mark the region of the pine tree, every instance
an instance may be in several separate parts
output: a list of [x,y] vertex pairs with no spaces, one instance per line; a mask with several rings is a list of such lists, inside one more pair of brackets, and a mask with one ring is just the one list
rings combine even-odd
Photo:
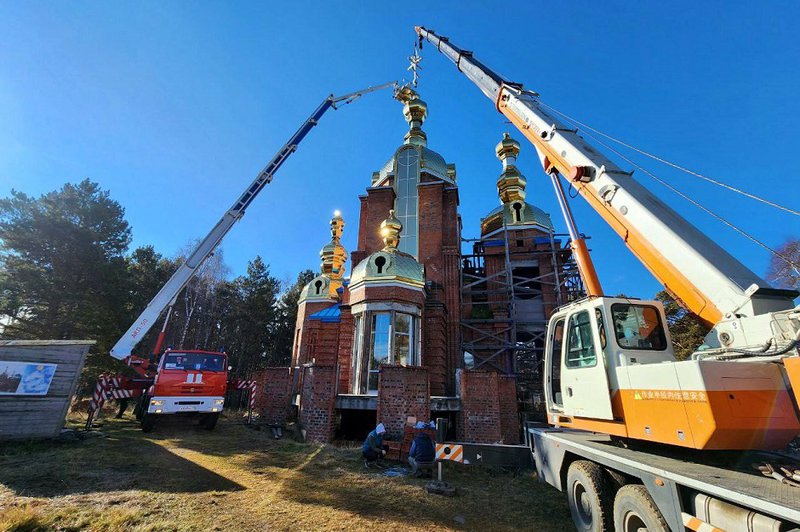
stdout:
[[684,308],[666,291],[661,291],[656,294],[655,298],[663,303],[671,337],[677,359],[682,360],[688,358],[703,342],[706,335],[710,329],[694,314]]

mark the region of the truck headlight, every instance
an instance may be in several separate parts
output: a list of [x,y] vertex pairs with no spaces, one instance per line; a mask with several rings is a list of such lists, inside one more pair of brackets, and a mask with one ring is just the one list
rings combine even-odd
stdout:
[[153,406],[162,406],[164,405],[164,401],[162,400],[151,400],[150,405]]
[[224,403],[224,399],[215,399],[213,402],[214,405],[223,405]]

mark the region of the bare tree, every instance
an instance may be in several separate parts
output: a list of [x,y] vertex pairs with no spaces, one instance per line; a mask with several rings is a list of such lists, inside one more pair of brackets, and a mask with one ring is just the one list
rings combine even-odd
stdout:
[[790,237],[776,250],[783,258],[776,256],[772,256],[767,274],[767,279],[779,286],[789,288],[800,289],[800,239],[794,237]]
[[[219,248],[202,263],[195,274],[179,296],[182,302],[183,311],[181,332],[177,344],[181,348],[186,348],[187,337],[192,325],[198,325],[197,321],[203,321],[212,314],[211,310],[215,307],[216,290],[229,274],[229,269],[224,262],[223,248]],[[203,338],[203,348],[208,340],[210,329],[207,325],[205,333],[201,330],[196,331],[193,343],[197,346],[199,338]],[[182,252],[179,261],[183,262],[196,246],[196,243],[187,245]],[[199,316],[196,320],[195,314]]]

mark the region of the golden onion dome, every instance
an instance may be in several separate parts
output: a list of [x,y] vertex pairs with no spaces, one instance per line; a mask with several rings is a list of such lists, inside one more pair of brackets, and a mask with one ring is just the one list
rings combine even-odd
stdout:
[[516,159],[520,152],[520,146],[519,142],[512,138],[511,138],[509,133],[504,133],[503,138],[497,145],[495,149],[497,157],[502,161],[507,157],[510,156]]
[[394,215],[395,210],[389,210],[389,217],[381,223],[380,230],[380,234],[385,246],[383,250],[388,253],[396,252],[400,239],[400,233],[402,232],[403,226],[401,222]]

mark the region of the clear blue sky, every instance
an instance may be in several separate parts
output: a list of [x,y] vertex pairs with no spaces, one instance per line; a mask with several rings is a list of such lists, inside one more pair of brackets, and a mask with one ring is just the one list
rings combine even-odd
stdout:
[[[87,177],[97,181],[125,206],[136,245],[152,244],[167,256],[206,233],[245,186],[326,94],[346,92],[404,76],[414,40],[413,25],[423,24],[450,38],[501,73],[539,92],[546,102],[586,122],[685,165],[789,205],[800,206],[797,163],[797,121],[800,116],[800,50],[796,26],[800,13],[798,2],[423,2],[408,10],[396,2],[30,2],[0,1],[0,196],[14,188],[35,195]],[[279,277],[293,276],[304,267],[318,268],[318,251],[328,238],[328,219],[335,208],[346,218],[345,246],[354,249],[358,214],[358,199],[371,178],[401,142],[406,129],[400,107],[386,90],[326,116],[224,242],[225,256],[234,274],[243,273],[248,260],[260,253]],[[425,48],[420,92],[429,105],[428,145],[457,165],[465,236],[477,236],[480,218],[497,205],[495,182],[501,168],[492,151],[508,125],[479,91],[429,46]],[[578,202],[574,206],[580,229],[590,235],[597,267],[607,292],[649,297],[660,288],[593,211]],[[798,220],[675,172],[655,167],[660,174],[775,247],[800,231]],[[643,181],[762,276],[767,268],[768,254],[643,176]],[[519,165],[528,179],[528,200],[551,213],[559,230],[565,231],[553,195],[531,148],[524,143]]]

